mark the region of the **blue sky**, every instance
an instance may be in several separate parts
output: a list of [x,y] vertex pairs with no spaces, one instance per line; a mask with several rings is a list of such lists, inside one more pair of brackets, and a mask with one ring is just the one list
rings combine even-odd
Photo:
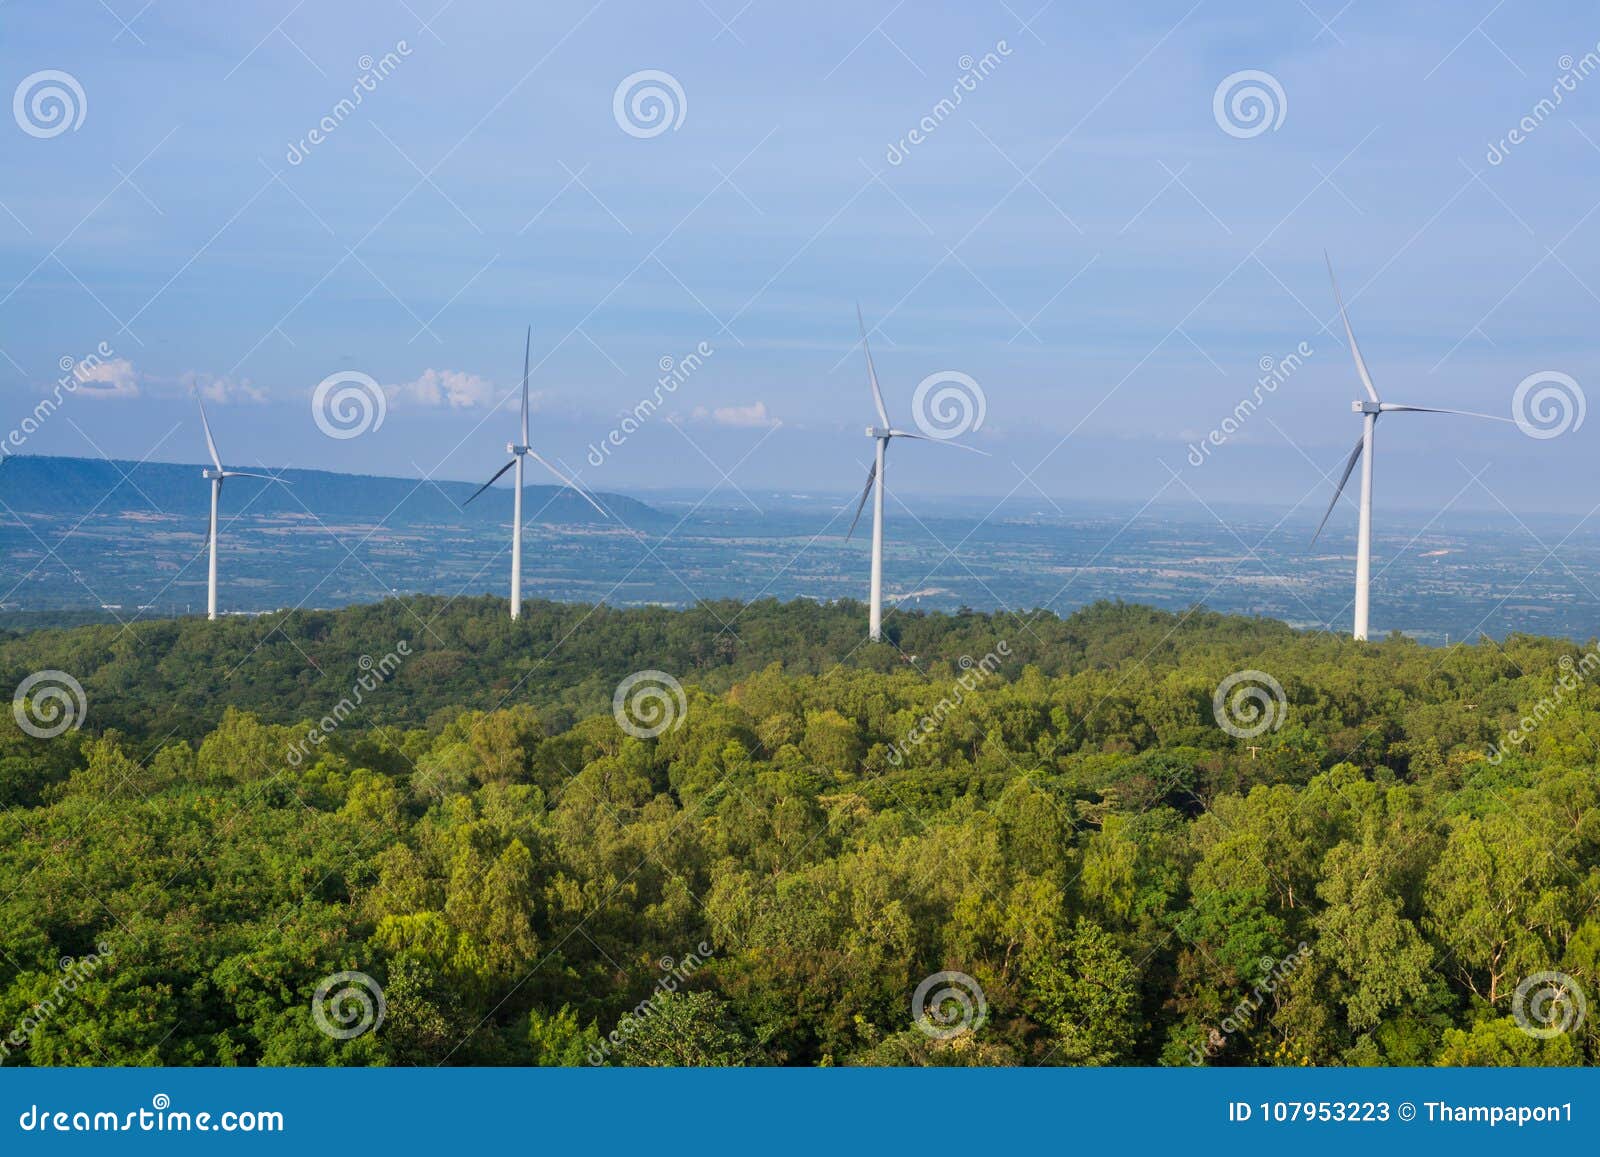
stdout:
[[[902,493],[1295,505],[1319,515],[1333,472],[1359,430],[1348,404],[1358,391],[1321,256],[1332,252],[1368,362],[1387,400],[1509,414],[1517,383],[1540,372],[1598,381],[1591,337],[1600,305],[1600,76],[1578,75],[1555,108],[1537,108],[1596,49],[1600,28],[1587,5],[1231,4],[848,4],[553,2],[535,6],[413,0],[346,4],[10,1],[0,8],[0,72],[10,93],[41,69],[67,72],[83,91],[82,123],[62,132],[0,120],[0,426],[14,427],[61,375],[60,363],[108,344],[108,366],[25,441],[24,451],[199,462],[203,451],[191,394],[205,392],[226,458],[253,463],[474,479],[498,467],[515,415],[494,410],[519,380],[523,326],[534,325],[535,444],[601,489],[719,486],[845,491],[858,487],[872,414],[855,335],[854,301],[865,309],[893,420],[907,426],[916,384],[941,370],[966,374],[983,393],[982,459],[920,445],[896,446],[893,484]],[[1420,508],[1589,511],[1593,424],[1545,440],[1500,423],[1397,414],[1380,425],[1378,502]],[[319,433],[310,407],[317,383],[338,372],[364,372],[386,389],[383,426],[346,440]],[[613,109],[619,83],[643,69],[669,73],[681,91],[676,128],[624,130]],[[1213,99],[1226,76],[1267,72],[1282,93],[1274,128],[1219,124]],[[597,468],[586,451],[655,390],[662,358],[681,359],[703,344],[713,352]],[[1196,467],[1189,449],[1254,393],[1264,359],[1280,360],[1304,344],[1312,353]],[[337,126],[290,160],[323,117]],[[359,107],[337,110],[367,73]]]

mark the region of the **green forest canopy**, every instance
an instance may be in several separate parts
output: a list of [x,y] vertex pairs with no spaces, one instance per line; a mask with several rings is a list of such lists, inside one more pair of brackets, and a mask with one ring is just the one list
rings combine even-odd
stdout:
[[[1559,971],[1578,990],[1600,997],[1600,797],[1589,647],[1527,636],[1434,650],[1397,637],[1370,646],[1265,621],[1102,604],[1069,617],[966,613],[897,616],[894,645],[863,645],[859,605],[711,603],[683,612],[534,603],[512,624],[501,601],[422,599],[218,622],[186,620],[0,635],[0,684],[49,668],[73,675],[88,703],[82,729],[43,740],[0,721],[0,1064],[1582,1064],[1600,1058],[1600,1036],[1561,993],[1568,1032],[1524,1032],[1528,978]],[[346,1040],[319,1028],[311,998],[322,980],[347,970],[368,974],[383,993],[382,1025]],[[1243,739],[1218,726],[1212,696],[1227,675],[1265,671],[1283,688],[1282,726]],[[657,737],[637,738],[618,724],[611,698],[623,677],[648,668],[681,681],[685,707]],[[941,971],[972,987],[963,1029],[937,1034],[942,1009],[915,1024],[912,994]],[[320,744],[304,739],[367,682]]]

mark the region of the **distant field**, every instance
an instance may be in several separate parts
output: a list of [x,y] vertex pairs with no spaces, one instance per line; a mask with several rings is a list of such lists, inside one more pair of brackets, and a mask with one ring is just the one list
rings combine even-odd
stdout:
[[[913,516],[892,507],[886,583],[890,600],[925,609],[1050,609],[1064,613],[1101,599],[1123,599],[1175,610],[1200,602],[1220,611],[1270,616],[1303,628],[1348,628],[1353,544],[1338,534],[1308,550],[1309,529],[1296,522],[1275,528],[1272,515],[1229,516],[1229,525],[1153,509],[1141,515],[1014,514],[984,520],[967,513]],[[654,503],[661,515],[647,527],[528,524],[524,587],[529,598],[683,607],[704,598],[855,599],[865,595],[867,545],[863,533],[846,542],[847,515],[824,499],[770,506],[762,511]],[[258,612],[295,606],[334,607],[408,593],[455,595],[503,594],[507,584],[509,527],[497,515],[476,522],[316,515],[303,510],[240,514],[224,523],[221,604],[231,612]],[[1565,532],[1488,529],[1442,521],[1420,532],[1393,519],[1376,541],[1373,625],[1378,634],[1398,629],[1427,642],[1517,631],[1585,639],[1600,632],[1600,602],[1590,596],[1600,567],[1600,538],[1585,531],[1549,551]],[[73,612],[75,622],[198,614],[204,607],[203,518],[145,508],[66,515],[13,511],[0,518],[0,628],[25,629],[40,623],[38,612]]]

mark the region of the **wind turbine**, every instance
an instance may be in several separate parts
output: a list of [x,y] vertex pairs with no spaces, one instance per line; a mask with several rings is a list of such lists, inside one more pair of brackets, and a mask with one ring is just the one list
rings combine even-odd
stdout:
[[873,401],[881,425],[866,427],[866,434],[875,440],[875,457],[849,531],[846,536],[847,540],[852,536],[869,496],[874,499],[869,612],[869,639],[881,642],[885,461],[889,443],[897,438],[935,442],[987,456],[984,451],[945,439],[930,438],[892,427],[875,372],[861,310],[857,304],[858,320]]
[[515,468],[510,599],[510,616],[512,620],[519,619],[521,610],[522,536],[522,506],[524,475],[524,457],[531,457],[542,465],[565,486],[582,497],[604,517],[610,517],[600,505],[572,480],[533,450],[529,444],[529,355],[531,348],[531,325],[525,338],[525,361],[521,386],[520,443],[508,443],[506,449],[512,456],[510,461],[468,498],[464,506],[480,495],[509,470]]
[[216,620],[217,614],[218,559],[218,516],[219,500],[224,480],[229,477],[243,477],[260,479],[290,485],[286,480],[270,475],[224,469],[201,401],[197,396],[208,452],[215,469],[204,469],[201,475],[211,482],[210,511],[208,542],[209,563],[208,570],[208,620]]
[[1312,541],[1319,537],[1358,461],[1362,461],[1362,479],[1359,512],[1353,638],[1365,641],[1368,635],[1371,547],[1371,529],[1375,426],[1381,414],[1395,412],[1434,413],[1473,417],[1510,423],[1510,418],[1470,411],[1396,404],[1382,401],[1373,383],[1351,327],[1331,264],[1325,253],[1330,278],[1358,375],[1368,398],[1352,401],[1352,411],[1361,415],[1363,420],[1362,434],[1348,458],[1332,499]]

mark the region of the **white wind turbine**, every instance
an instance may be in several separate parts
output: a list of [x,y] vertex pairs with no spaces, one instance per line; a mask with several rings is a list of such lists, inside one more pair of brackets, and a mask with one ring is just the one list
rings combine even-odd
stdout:
[[208,452],[215,469],[206,469],[201,473],[211,484],[209,533],[208,538],[209,563],[208,570],[208,620],[215,620],[217,616],[218,562],[218,520],[219,502],[223,481],[229,477],[243,477],[260,479],[290,485],[286,480],[270,475],[224,469],[202,402],[198,399]]
[[875,440],[875,456],[847,537],[852,536],[869,496],[874,498],[869,613],[869,638],[873,641],[881,641],[885,462],[889,442],[896,438],[930,441],[987,456],[984,451],[942,438],[931,438],[892,427],[875,372],[863,319],[858,303],[858,319],[874,405],[881,425],[866,427],[866,434]]
[[1312,541],[1319,537],[1359,459],[1363,465],[1359,512],[1353,636],[1357,640],[1366,640],[1368,636],[1371,551],[1371,527],[1375,428],[1379,415],[1392,412],[1438,413],[1510,422],[1510,418],[1470,411],[1396,404],[1381,400],[1366,366],[1348,318],[1329,259],[1324,255],[1358,375],[1368,397],[1352,402],[1352,411],[1363,416],[1362,434],[1348,458],[1332,499]]
[[525,338],[525,358],[521,389],[520,443],[508,443],[506,449],[512,456],[510,461],[468,498],[464,506],[480,495],[509,470],[515,467],[514,484],[510,601],[510,616],[512,620],[519,619],[521,610],[522,530],[522,507],[525,457],[531,457],[542,465],[565,486],[581,496],[603,516],[609,518],[608,513],[583,489],[529,446],[529,354],[531,347],[531,325]]

